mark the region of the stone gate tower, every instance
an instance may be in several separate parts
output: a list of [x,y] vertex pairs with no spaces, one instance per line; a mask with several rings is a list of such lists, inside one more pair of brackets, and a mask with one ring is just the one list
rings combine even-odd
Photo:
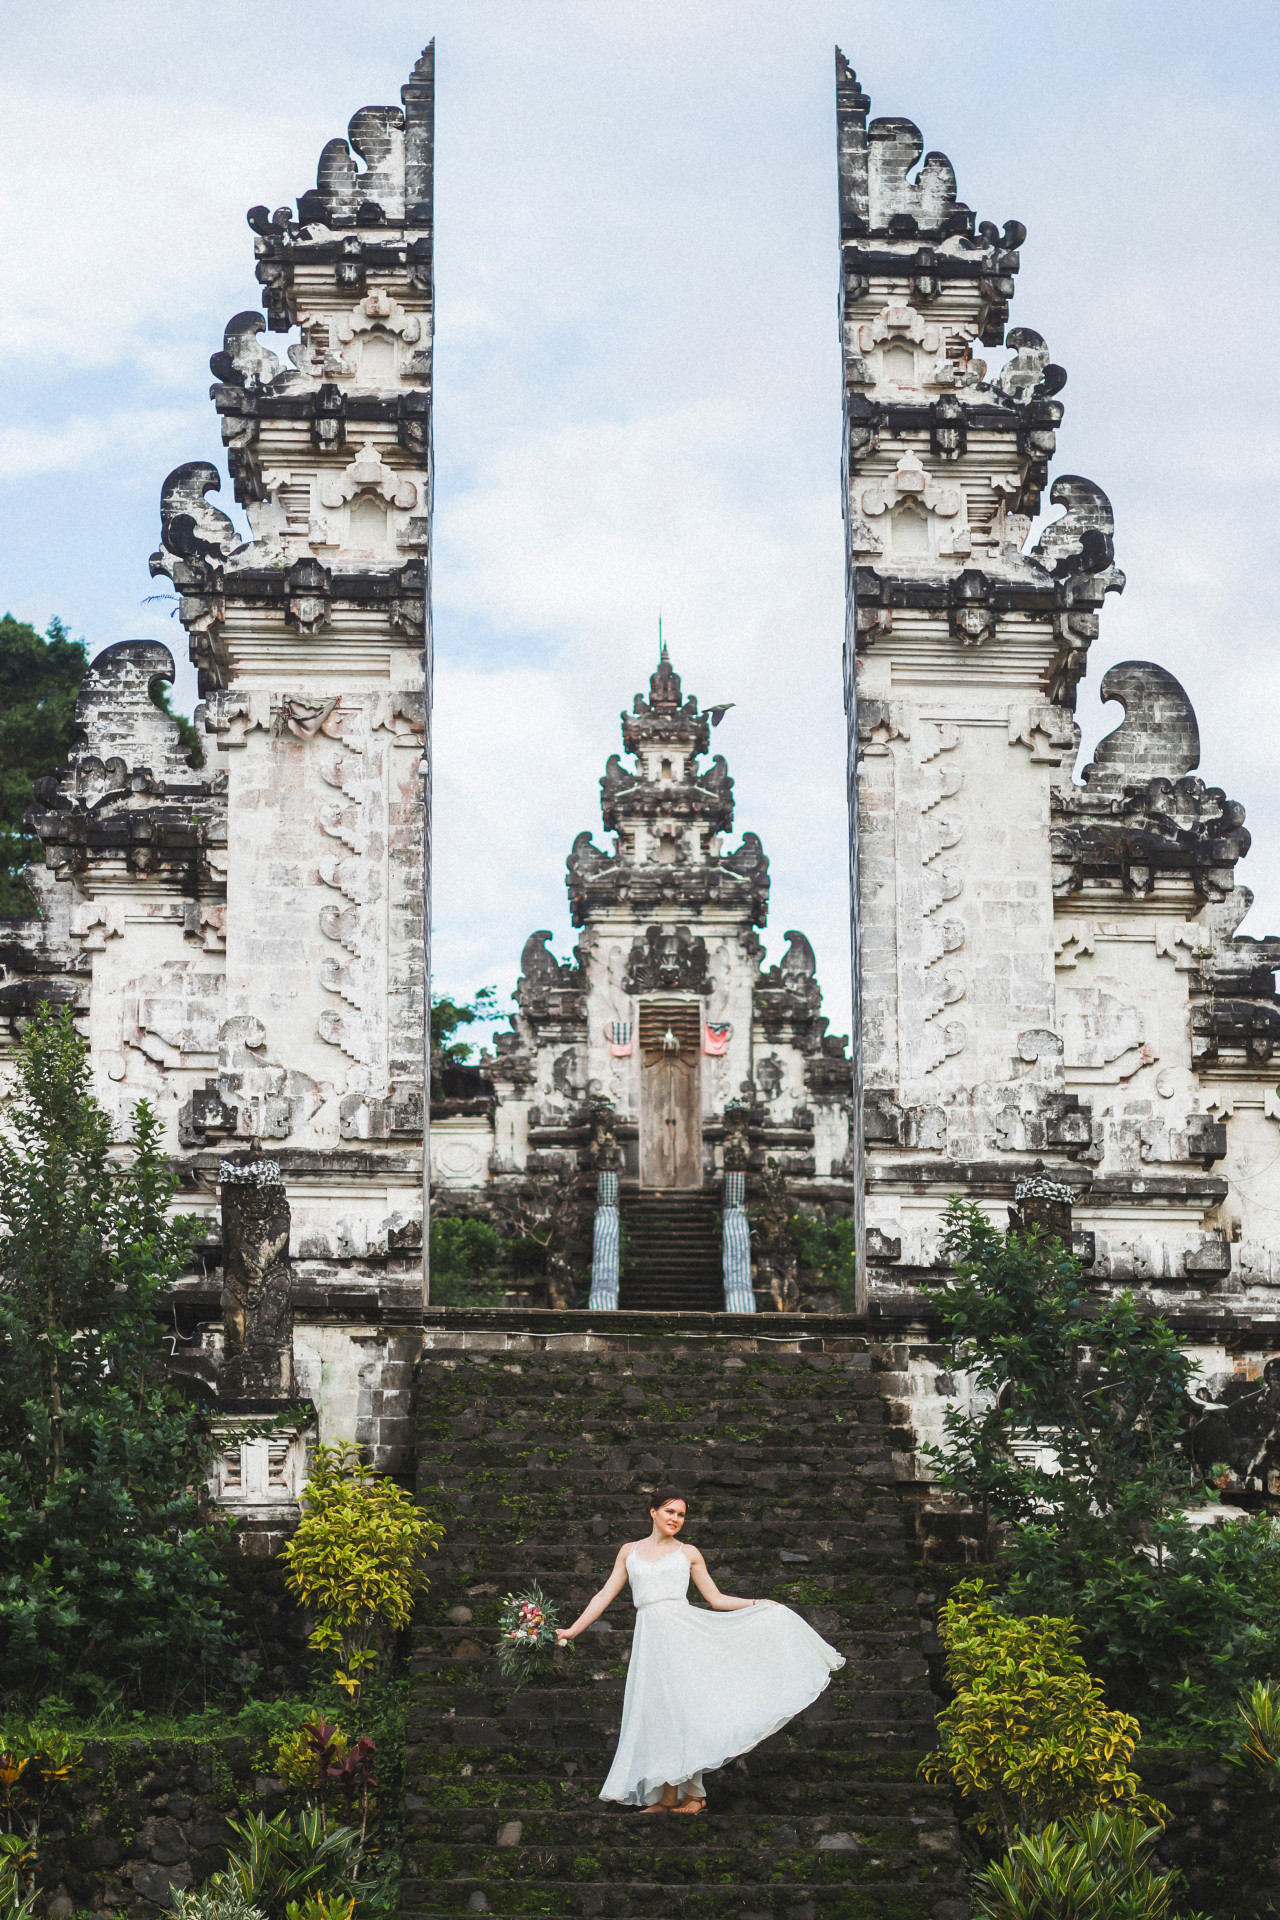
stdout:
[[[1075,700],[1106,596],[1125,587],[1113,555],[1112,509],[1100,486],[1075,474],[1048,479],[1067,376],[1031,328],[1005,329],[1025,230],[1014,220],[999,231],[959,201],[952,166],[906,119],[868,120],[869,99],[837,53],[847,569],[846,698],[856,799],[853,807],[860,1145],[866,1225],[864,1299],[882,1312],[910,1312],[914,1276],[939,1266],[939,1225],[948,1195],[959,1190],[1003,1212],[1033,1182],[1074,1214],[1077,1248],[1099,1282],[1132,1283],[1220,1341],[1239,1295],[1274,1321],[1280,1247],[1274,1048],[1280,1033],[1274,978],[1280,941],[1234,935],[1252,899],[1232,871],[1249,844],[1242,808],[1196,776],[1200,740],[1188,696],[1162,667],[1137,661],[1112,668],[1100,687],[1126,714],[1077,782]],[[1045,497],[1063,510],[1027,545]],[[991,373],[980,348],[1010,352]]]
[[[41,783],[36,817],[48,866],[35,880],[45,917],[22,930],[22,984],[3,1009],[16,1017],[36,998],[66,998],[85,1012],[99,1094],[122,1122],[144,1095],[166,1120],[187,1207],[209,1220],[201,1274],[178,1286],[179,1362],[229,1407],[309,1395],[324,1435],[360,1438],[382,1465],[399,1461],[407,1433],[407,1380],[421,1320],[426,970],[426,760],[430,678],[433,48],[426,49],[395,105],[363,108],[321,154],[315,183],[292,208],[249,210],[265,313],[237,313],[211,361],[213,398],[248,539],[212,500],[220,475],[204,460],[178,467],[164,483],[154,574],[172,581],[199,675],[202,766],[193,766],[149,690],[174,675],[167,649],[141,640],[108,648],[88,669],[78,714],[85,742],[59,776]],[[223,1495],[264,1513],[292,1492],[301,1450],[228,1455]]]

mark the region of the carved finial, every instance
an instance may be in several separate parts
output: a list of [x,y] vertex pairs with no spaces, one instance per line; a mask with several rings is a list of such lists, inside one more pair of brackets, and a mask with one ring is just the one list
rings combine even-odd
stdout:
[[1177,780],[1199,765],[1200,751],[1197,721],[1191,702],[1181,684],[1166,670],[1151,662],[1129,661],[1114,665],[1103,677],[1099,691],[1103,702],[1116,701],[1124,707],[1124,720],[1096,746],[1093,760],[1082,775],[1091,792],[1122,792],[1125,786],[1144,785],[1154,778]]

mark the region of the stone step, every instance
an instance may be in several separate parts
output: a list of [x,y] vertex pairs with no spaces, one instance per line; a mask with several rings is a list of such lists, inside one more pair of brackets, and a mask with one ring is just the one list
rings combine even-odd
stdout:
[[623,1194],[621,1204],[624,1244],[619,1303],[623,1311],[701,1311],[712,1314],[723,1307],[722,1248],[711,1201],[698,1193]]
[[[883,1790],[887,1775],[894,1786],[915,1786],[923,1748],[920,1742],[901,1732],[892,1739],[880,1738],[829,1755],[818,1751],[773,1751],[764,1745],[708,1780],[711,1814],[743,1809],[771,1813],[784,1805],[790,1813],[824,1814],[836,1808],[844,1813],[861,1808]],[[571,1751],[490,1749],[433,1748],[411,1737],[409,1744],[415,1767],[431,1762],[421,1778],[430,1780],[429,1804],[438,1807],[464,1804],[517,1809],[528,1806],[601,1808],[598,1796],[608,1768]]]
[[[616,1741],[621,1714],[620,1703],[596,1721],[586,1718],[552,1724],[534,1721],[515,1725],[491,1719],[442,1718],[433,1724],[411,1719],[406,1734],[423,1757],[431,1753],[483,1751],[518,1741],[525,1759],[538,1751],[576,1756],[583,1765],[598,1766],[603,1774]],[[779,1750],[792,1754],[862,1754],[873,1743],[915,1747],[926,1753],[934,1744],[934,1702],[917,1707],[896,1698],[870,1700],[860,1715],[846,1726],[830,1722],[808,1725],[802,1718],[794,1721]]]
[[[598,1803],[596,1808],[551,1809],[533,1805],[518,1810],[509,1799],[499,1820],[485,1806],[451,1806],[408,1810],[407,1828],[414,1845],[425,1843],[579,1847],[585,1837],[615,1848],[653,1848],[696,1851],[708,1846],[727,1848],[816,1849],[823,1836],[839,1826],[828,1811],[811,1814],[792,1813],[784,1823],[773,1810],[708,1813],[692,1829],[684,1819],[653,1834],[650,1815],[641,1824],[633,1811]],[[915,1846],[923,1829],[956,1833],[949,1798],[941,1788],[873,1800],[864,1786],[859,1801],[858,1838],[873,1845]],[[510,1822],[519,1821],[520,1833],[512,1837]]]
[[[705,1818],[720,1831],[773,1829],[779,1819],[810,1822],[816,1832],[822,1823],[844,1825],[856,1809],[861,1825],[887,1819],[944,1822],[953,1815],[949,1791],[920,1781],[918,1751],[904,1748],[892,1753],[878,1747],[866,1753],[842,1755],[837,1766],[818,1772],[807,1758],[773,1754],[761,1747],[724,1770],[721,1788]],[[418,1832],[426,1820],[528,1817],[570,1820],[576,1829],[595,1819],[629,1822],[632,1813],[598,1800],[605,1775],[569,1759],[550,1772],[518,1773],[498,1770],[498,1761],[459,1762],[433,1779],[430,1806],[412,1793],[406,1795],[406,1818]]]
[[[655,1825],[666,1826],[668,1817],[637,1812],[631,1815],[636,1834],[630,1846],[616,1846],[597,1836],[591,1847],[592,1879],[634,1884],[637,1880],[700,1889],[709,1883],[776,1886],[780,1877],[818,1885],[845,1884],[854,1876],[871,1883],[907,1884],[944,1873],[951,1882],[959,1864],[958,1836],[952,1825],[872,1838],[856,1829],[832,1830],[821,1836],[827,1846],[767,1844],[736,1848],[721,1846],[705,1826],[700,1830],[701,1846],[672,1846],[652,1831]],[[515,1880],[527,1885],[531,1879],[571,1882],[583,1876],[583,1845],[556,1846],[491,1841],[437,1843],[432,1867],[452,1869],[450,1880],[467,1883]],[[414,1888],[415,1848],[406,1852],[405,1880]],[[419,1883],[425,1890],[437,1876],[430,1872]]]
[[571,1881],[486,1878],[482,1886],[474,1879],[407,1881],[402,1887],[402,1912],[407,1920],[445,1920],[445,1916],[478,1913],[552,1920],[561,1915],[578,1920],[719,1920],[722,1915],[739,1920],[917,1920],[963,1920],[968,1913],[963,1872],[949,1860],[916,1862],[910,1877],[898,1874],[882,1860],[861,1862],[857,1851],[831,1851],[831,1882],[795,1881],[781,1869],[780,1884],[707,1884],[676,1885],[586,1878],[603,1870],[605,1863],[589,1853],[581,1860],[582,1878]]

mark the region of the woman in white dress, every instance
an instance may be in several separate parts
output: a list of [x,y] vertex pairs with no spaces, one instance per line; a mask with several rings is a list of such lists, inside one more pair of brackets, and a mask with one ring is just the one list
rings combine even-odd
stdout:
[[[684,1495],[670,1488],[660,1490],[650,1511],[652,1530],[647,1540],[623,1543],[609,1578],[572,1625],[558,1634],[561,1643],[574,1639],[597,1619],[630,1581],[636,1617],[618,1747],[600,1798],[659,1812],[701,1814],[706,1803],[702,1774],[755,1747],[816,1699],[845,1660],[804,1621],[780,1603],[723,1595],[712,1580],[701,1551],[677,1540],[688,1512]],[[687,1598],[690,1576],[712,1612],[692,1607]]]

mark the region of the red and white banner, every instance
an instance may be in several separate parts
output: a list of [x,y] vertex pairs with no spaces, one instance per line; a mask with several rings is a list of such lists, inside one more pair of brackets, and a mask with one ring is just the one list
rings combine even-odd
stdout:
[[723,1023],[703,1022],[703,1052],[709,1056],[718,1057],[725,1055],[731,1031],[731,1023]]

